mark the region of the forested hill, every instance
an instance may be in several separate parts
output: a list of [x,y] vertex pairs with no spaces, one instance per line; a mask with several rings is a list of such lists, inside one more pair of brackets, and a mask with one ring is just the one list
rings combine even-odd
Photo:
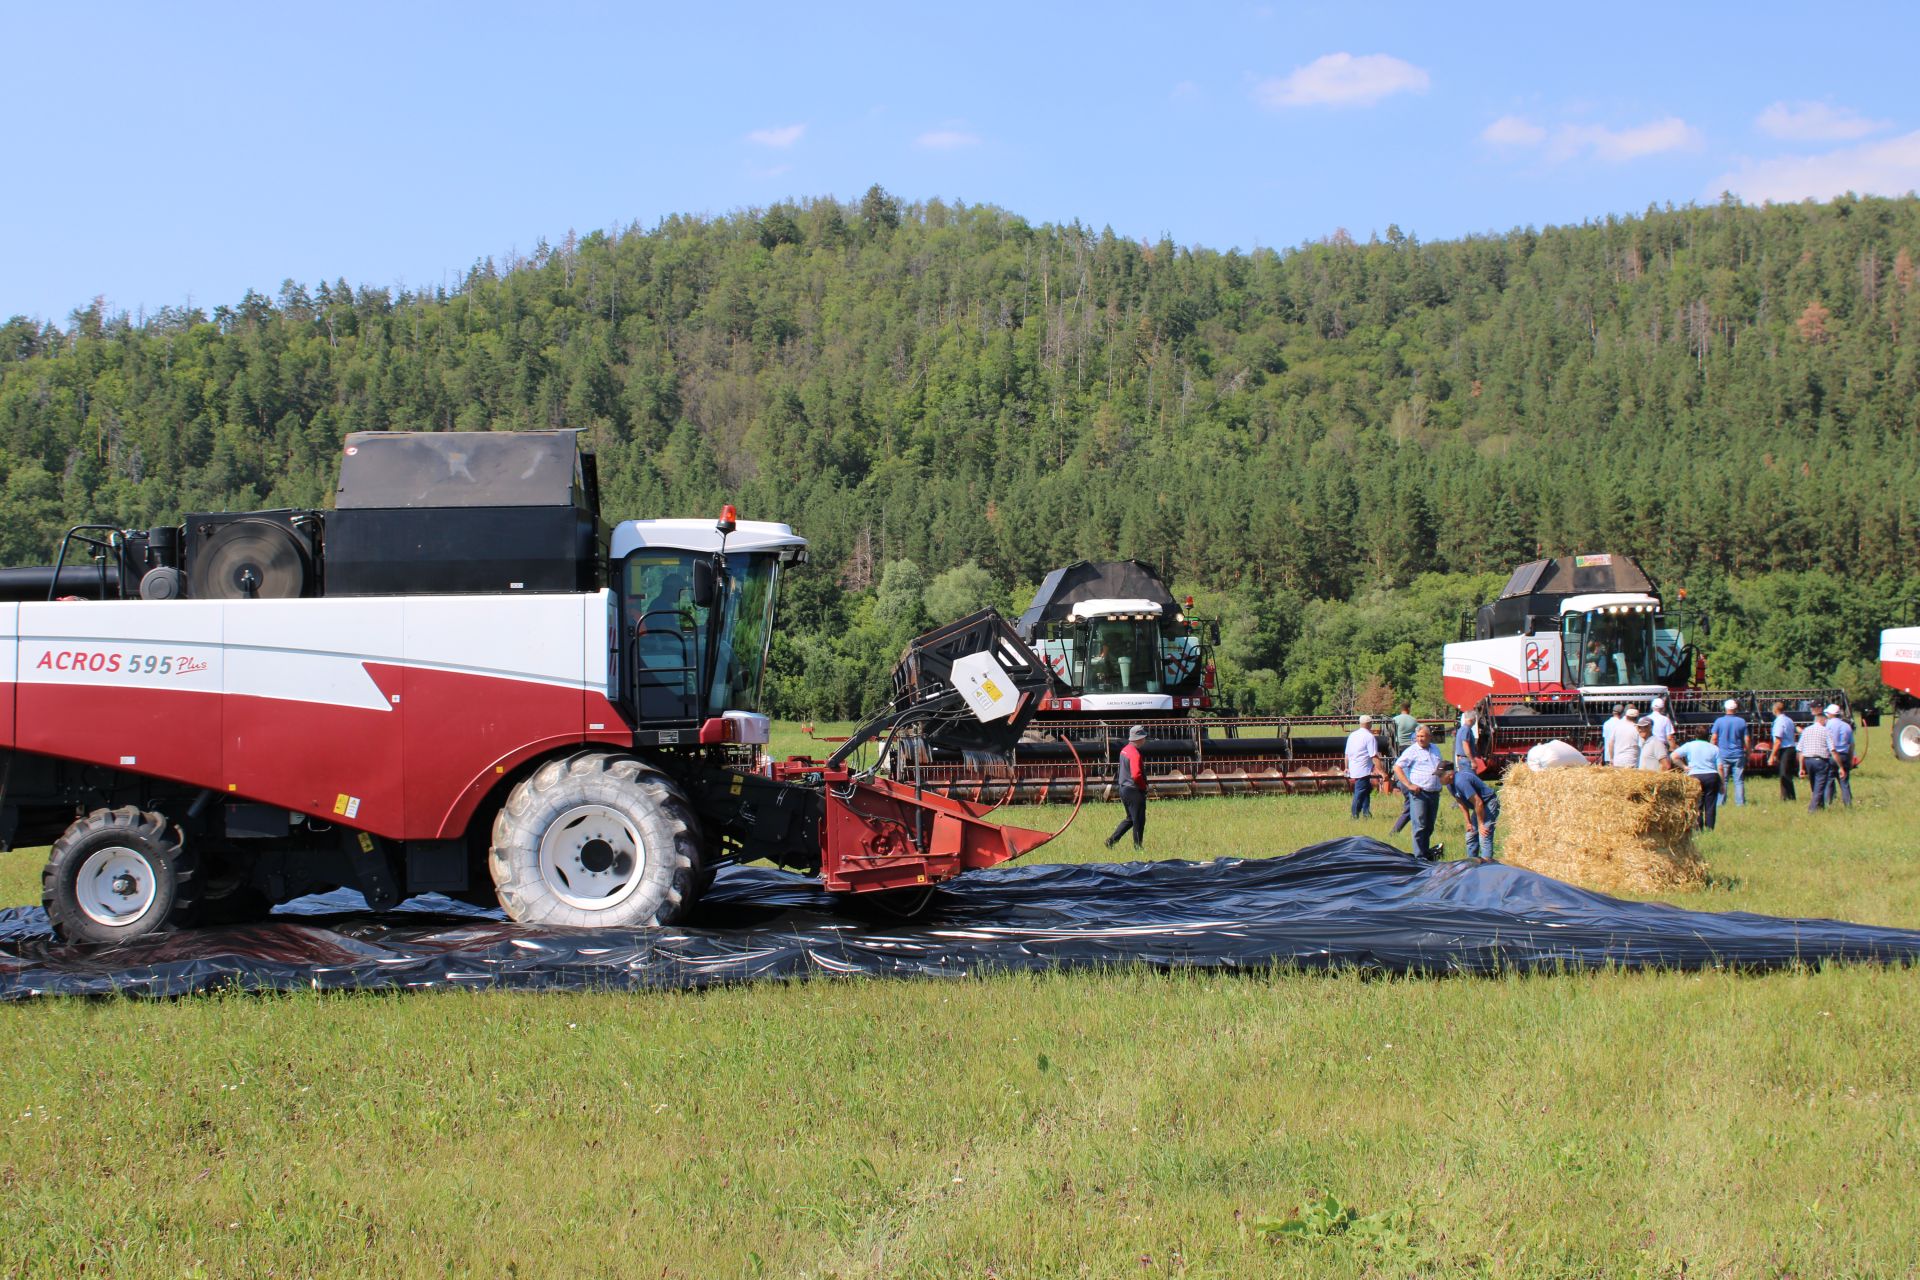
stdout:
[[92,306],[61,327],[14,319],[0,329],[0,558],[44,564],[64,524],[86,517],[147,524],[195,510],[327,503],[339,438],[376,428],[585,427],[600,453],[609,515],[699,514],[729,498],[748,516],[788,519],[815,541],[816,557],[781,648],[780,709],[846,712],[859,702],[893,642],[925,616],[924,581],[971,560],[986,570],[947,574],[934,606],[1002,596],[1072,558],[1118,553],[1156,561],[1229,617],[1228,663],[1245,701],[1303,711],[1437,685],[1438,648],[1485,579],[1417,575],[1497,573],[1537,553],[1625,550],[1717,608],[1716,679],[1843,678],[1864,688],[1871,630],[1920,619],[1914,569],[1920,538],[1919,200],[1857,199],[1759,209],[1731,204],[1445,242],[1333,239],[1282,252],[1224,253],[1029,222],[989,205],[902,204],[877,187],[853,205],[821,200],[542,244],[528,260],[478,263],[455,290],[397,294],[338,282],[133,319]]

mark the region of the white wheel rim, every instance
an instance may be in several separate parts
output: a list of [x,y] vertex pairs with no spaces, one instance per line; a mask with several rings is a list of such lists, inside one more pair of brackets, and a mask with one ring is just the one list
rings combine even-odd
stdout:
[[102,925],[114,927],[129,925],[141,919],[154,903],[157,891],[157,876],[150,861],[136,850],[122,846],[110,846],[94,851],[84,860],[78,872],[75,889],[77,903],[88,918]]
[[1907,759],[1920,758],[1920,724],[1908,724],[1900,727],[1896,735],[1896,746],[1900,754]]
[[643,879],[646,863],[645,845],[633,823],[612,806],[588,804],[567,809],[550,825],[540,841],[539,870],[546,887],[564,904],[584,911],[605,911],[616,907],[632,895]]

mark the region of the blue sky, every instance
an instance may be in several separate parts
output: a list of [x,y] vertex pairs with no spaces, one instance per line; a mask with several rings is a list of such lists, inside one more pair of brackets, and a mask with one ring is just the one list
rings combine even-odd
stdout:
[[0,197],[0,312],[58,320],[99,294],[113,310],[233,302],[249,287],[273,294],[285,278],[418,287],[456,281],[472,262],[580,231],[824,194],[855,198],[875,181],[902,197],[992,202],[1036,220],[1084,222],[1129,236],[1219,247],[1290,246],[1345,228],[1360,238],[1394,224],[1425,239],[1637,212],[1651,203],[1709,201],[1729,186],[1753,201],[1920,188],[1920,96],[1912,89],[1920,6],[1311,4],[1059,5],[614,5],[7,5],[8,182]]

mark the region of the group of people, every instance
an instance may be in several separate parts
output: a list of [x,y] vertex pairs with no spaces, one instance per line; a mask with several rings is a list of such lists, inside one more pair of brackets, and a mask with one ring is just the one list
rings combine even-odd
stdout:
[[1443,802],[1450,798],[1463,813],[1467,832],[1465,850],[1468,857],[1493,858],[1499,796],[1482,776],[1487,766],[1487,744],[1474,711],[1463,712],[1455,737],[1453,760],[1447,760],[1433,742],[1431,729],[1412,716],[1409,703],[1402,703],[1398,714],[1389,720],[1390,745],[1394,753],[1390,774],[1370,715],[1362,714],[1346,743],[1347,774],[1352,790],[1350,814],[1355,819],[1371,816],[1371,803],[1376,784],[1402,792],[1404,805],[1392,828],[1393,834],[1411,825],[1414,856],[1437,861],[1444,853],[1444,846],[1431,840]]
[[[1752,730],[1735,699],[1725,700],[1722,715],[1710,723],[1696,725],[1689,740],[1676,744],[1676,729],[1662,698],[1655,698],[1644,716],[1632,705],[1616,706],[1602,733],[1602,759],[1613,767],[1685,771],[1700,787],[1695,826],[1702,830],[1715,828],[1718,810],[1727,804],[1745,805],[1744,777],[1748,764]],[[1809,779],[1813,793],[1809,813],[1837,802],[1851,806],[1850,774],[1854,763],[1854,729],[1837,704],[1815,709],[1813,722],[1801,730],[1780,700],[1773,704],[1768,765],[1778,771],[1782,800],[1797,801],[1795,777]]]

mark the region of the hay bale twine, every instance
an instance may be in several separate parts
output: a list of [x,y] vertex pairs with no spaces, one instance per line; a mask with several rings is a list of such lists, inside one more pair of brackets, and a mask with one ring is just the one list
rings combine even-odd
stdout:
[[1693,821],[1700,785],[1682,773],[1644,771],[1595,766],[1534,771],[1521,764],[1510,769],[1504,779],[1499,822],[1502,860],[1572,883],[1609,893],[1653,894],[1697,889],[1706,883],[1708,867],[1693,845]]

